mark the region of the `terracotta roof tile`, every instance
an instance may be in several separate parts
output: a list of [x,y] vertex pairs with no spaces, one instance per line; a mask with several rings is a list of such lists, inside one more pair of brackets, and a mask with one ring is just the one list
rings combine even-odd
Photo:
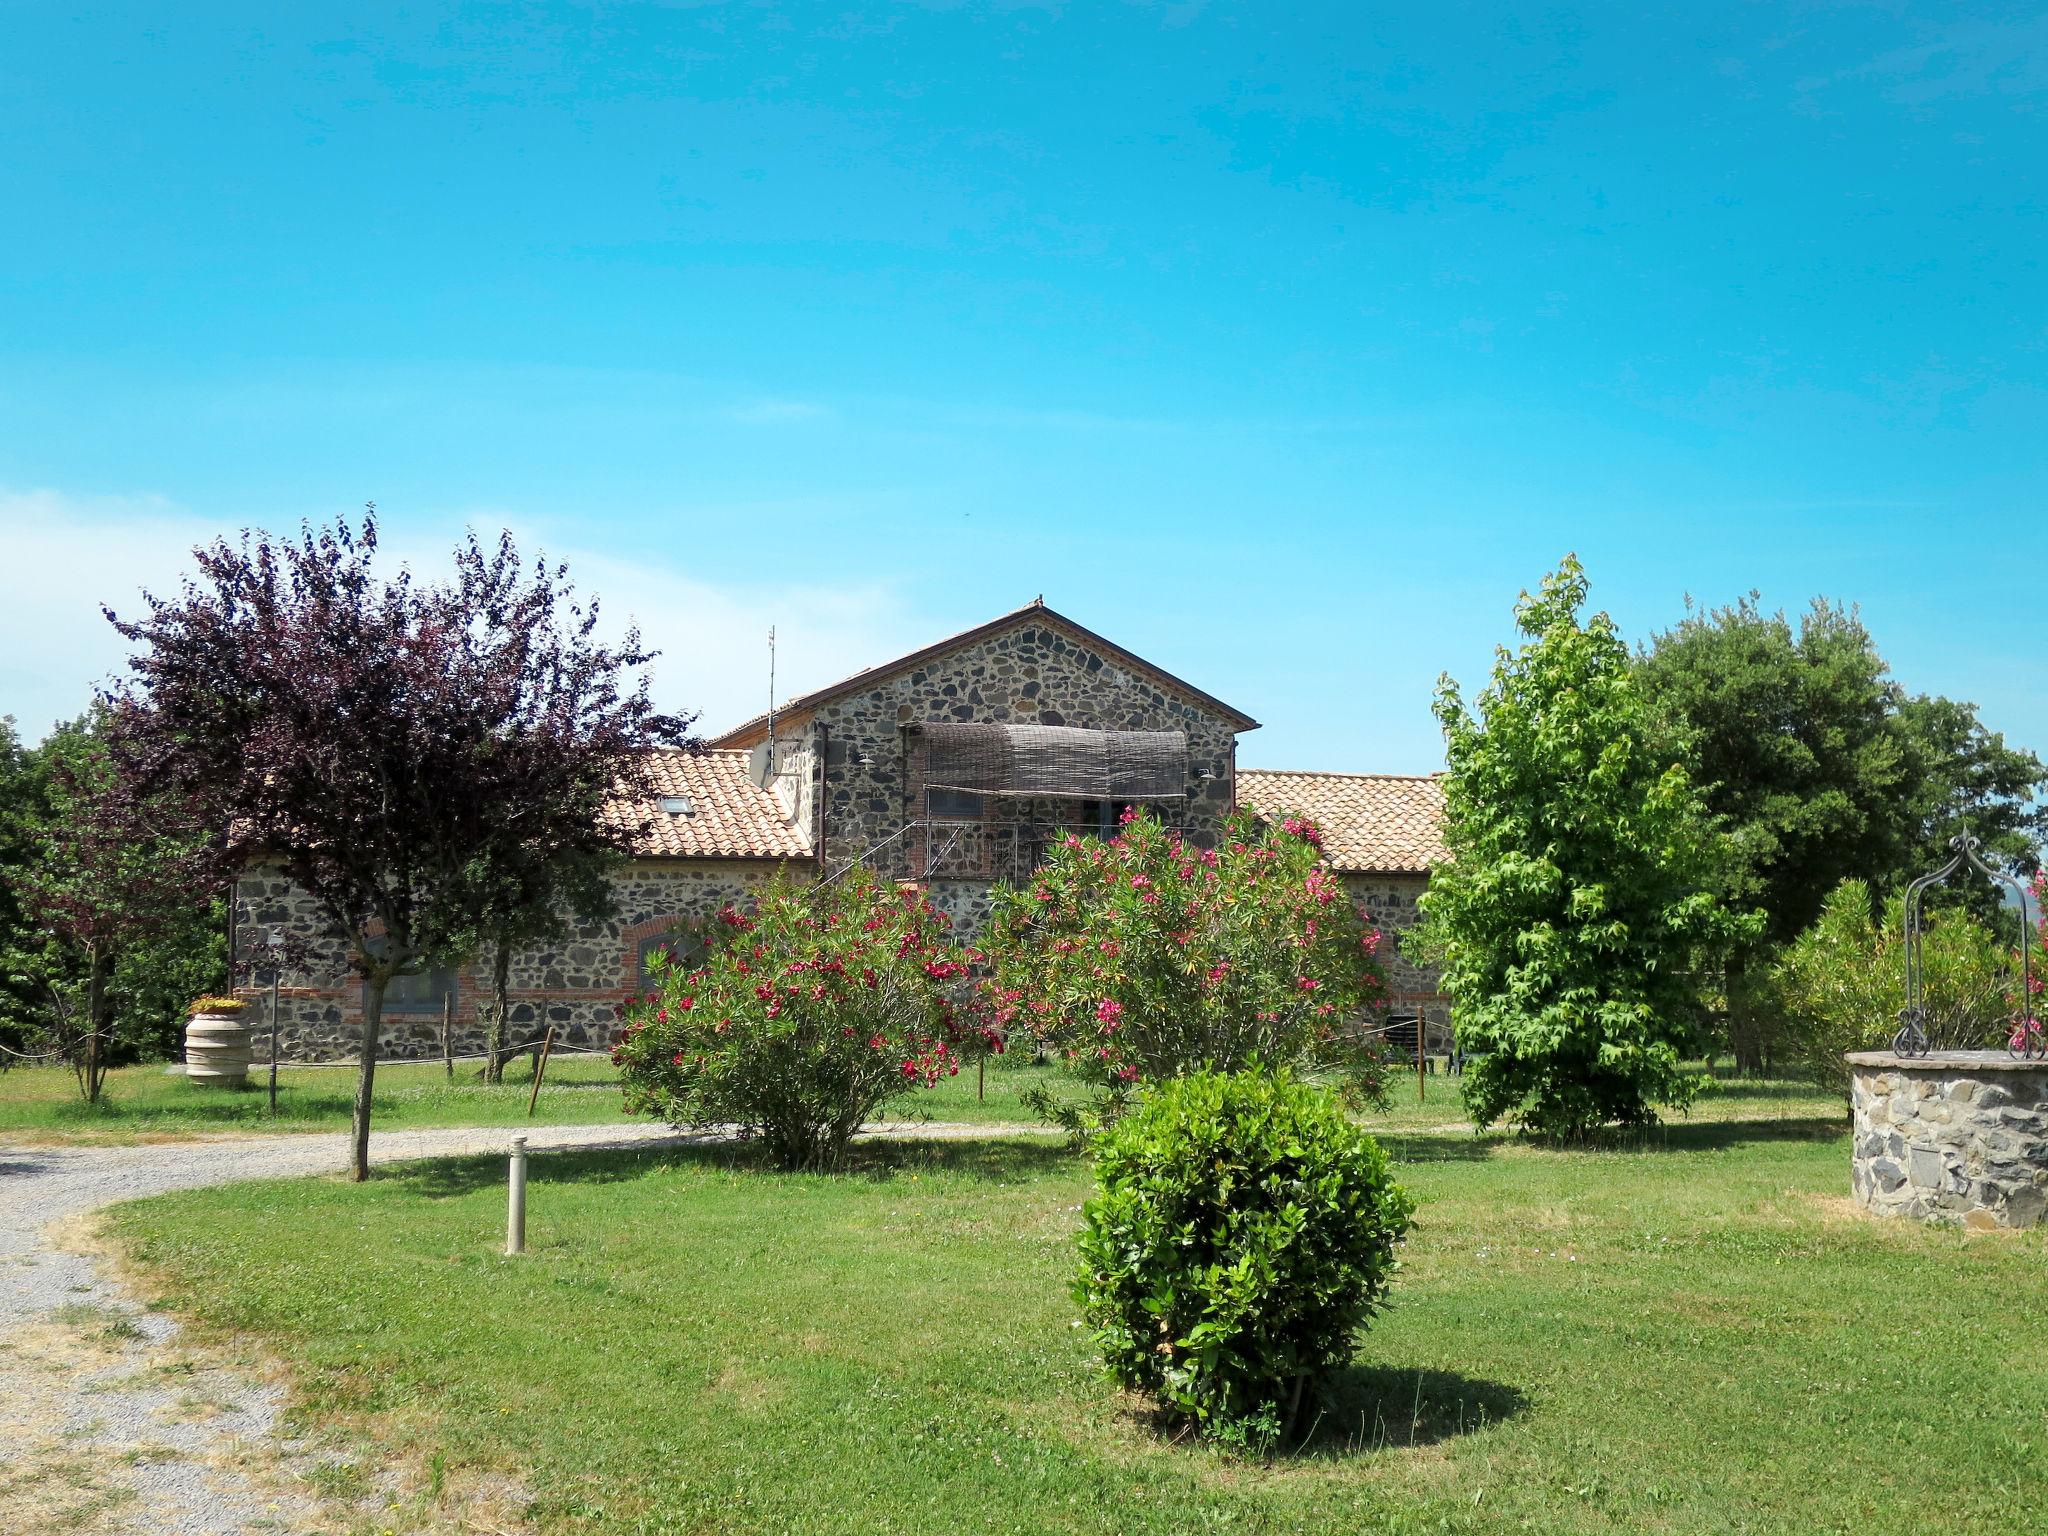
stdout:
[[[646,834],[633,851],[641,857],[802,859],[812,854],[806,835],[788,819],[775,795],[751,782],[746,751],[708,750],[700,754],[678,751],[658,752],[653,775],[656,796],[685,796],[691,801],[691,814],[668,814],[649,804],[636,808],[653,819]],[[608,823],[616,827],[636,821],[635,806],[618,801],[605,812]]]
[[1352,872],[1424,872],[1449,857],[1442,841],[1443,793],[1438,778],[1396,775],[1239,769],[1236,782],[1239,802],[1268,821],[1292,814],[1315,821],[1323,836],[1326,856],[1334,869]]

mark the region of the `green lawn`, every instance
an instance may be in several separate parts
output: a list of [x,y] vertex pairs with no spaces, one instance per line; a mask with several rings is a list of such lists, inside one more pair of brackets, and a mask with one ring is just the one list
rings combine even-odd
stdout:
[[[112,1142],[183,1136],[339,1129],[349,1125],[356,1075],[352,1068],[286,1068],[280,1073],[279,1114],[269,1116],[266,1074],[259,1068],[243,1090],[201,1086],[150,1065],[121,1068],[110,1074],[100,1106],[81,1103],[73,1074],[58,1068],[18,1068],[0,1074],[0,1140]],[[485,1086],[475,1063],[459,1063],[451,1081],[440,1063],[385,1063],[377,1070],[374,1124],[381,1129],[498,1125],[526,1122],[532,1059],[524,1056],[507,1066],[504,1086]],[[977,1098],[977,1079],[972,1067],[921,1096],[890,1107],[890,1115],[993,1124],[1032,1121],[1019,1098],[1029,1084],[1055,1074],[1005,1057],[990,1062],[983,1099]],[[532,1123],[572,1124],[624,1122],[616,1071],[605,1057],[562,1057],[550,1061]]]
[[[306,1131],[348,1126],[357,1076],[353,1069],[288,1067],[280,1072],[278,1116],[269,1116],[265,1070],[253,1071],[246,1088],[236,1089],[197,1085],[157,1064],[116,1069],[108,1078],[100,1106],[81,1102],[73,1075],[58,1068],[15,1069],[0,1075],[0,1140],[123,1141],[176,1136]],[[529,1057],[508,1065],[502,1087],[482,1084],[476,1064],[459,1064],[451,1081],[440,1063],[383,1063],[376,1076],[374,1123],[380,1129],[507,1124],[524,1120],[532,1081]],[[550,1062],[534,1118],[537,1124],[622,1121],[615,1070],[604,1057],[565,1057]]]
[[1466,1134],[1388,1135],[1420,1210],[1392,1302],[1308,1451],[1266,1467],[1164,1439],[1099,1379],[1065,1290],[1086,1165],[1050,1142],[874,1147],[853,1176],[776,1176],[720,1153],[545,1154],[535,1160],[529,1257],[501,1258],[503,1164],[495,1159],[416,1166],[361,1185],[306,1180],[191,1192],[121,1208],[113,1219],[174,1310],[264,1338],[295,1370],[302,1413],[360,1441],[365,1466],[419,1465],[438,1450],[450,1475],[496,1468],[518,1476],[542,1532],[1104,1533],[1450,1531],[1804,1533],[1910,1529],[1934,1517],[1946,1532],[2012,1532],[2038,1503],[2048,1445],[2048,1356],[2037,1345],[2047,1291],[2044,1234],[1973,1236],[1871,1220],[1847,1202],[1847,1139],[1833,1119],[1802,1118],[1779,1105],[1768,1118],[1703,1118],[1616,1152],[1548,1152]]

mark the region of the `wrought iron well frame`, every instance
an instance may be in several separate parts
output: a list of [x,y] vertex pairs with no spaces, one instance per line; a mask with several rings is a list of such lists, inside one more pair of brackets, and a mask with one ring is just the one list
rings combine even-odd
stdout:
[[1963,832],[1949,841],[1954,855],[1941,867],[1912,881],[1906,889],[1903,906],[1906,1006],[1899,1015],[1900,1027],[1892,1039],[1893,1053],[1906,1057],[1926,1057],[1931,1050],[1923,993],[1922,939],[1924,930],[1924,898],[1927,891],[1943,883],[1968,866],[1994,882],[2008,887],[2016,894],[2021,924],[2019,1020],[2008,1042],[2008,1053],[2020,1060],[2036,1059],[2048,1054],[2048,1038],[2033,1023],[2029,940],[2025,931],[2028,909],[2025,886],[2012,874],[1991,868],[1979,855],[1980,839]]

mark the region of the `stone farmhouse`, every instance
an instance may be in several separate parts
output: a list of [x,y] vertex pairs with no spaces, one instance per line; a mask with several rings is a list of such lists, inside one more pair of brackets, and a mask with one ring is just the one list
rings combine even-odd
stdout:
[[[615,878],[616,915],[514,959],[506,1040],[517,1043],[553,1024],[559,1046],[599,1050],[610,1044],[623,994],[644,988],[650,952],[666,944],[692,945],[694,926],[780,875],[813,881],[862,862],[886,877],[918,884],[967,936],[981,923],[994,885],[1027,877],[1049,845],[1071,832],[1112,832],[1123,806],[1140,803],[1199,843],[1211,840],[1238,804],[1266,818],[1305,814],[1322,827],[1328,859],[1383,934],[1392,985],[1389,1013],[1427,1019],[1432,1043],[1448,1039],[1448,1010],[1431,973],[1398,953],[1433,864],[1442,860],[1440,790],[1433,778],[1237,769],[1238,738],[1258,725],[1246,714],[1038,602],[803,696],[712,738],[703,753],[663,752],[657,767],[655,805],[614,808],[623,825],[653,822]],[[286,927],[311,946],[316,958],[280,990],[280,1056],[305,1060],[344,1059],[357,1049],[364,991],[310,900],[275,869],[246,868],[234,899],[237,929]],[[395,982],[386,994],[384,1055],[400,1059],[439,1056],[445,1006],[457,1055],[481,1051],[490,965],[481,961]],[[266,994],[260,977],[240,990],[253,1001]]]

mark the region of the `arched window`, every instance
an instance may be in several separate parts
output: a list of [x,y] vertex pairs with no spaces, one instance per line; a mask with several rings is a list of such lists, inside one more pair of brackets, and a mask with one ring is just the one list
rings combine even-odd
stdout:
[[638,941],[636,952],[636,971],[640,992],[652,991],[656,983],[652,962],[657,952],[668,950],[673,960],[688,968],[698,963],[707,950],[704,940],[687,921],[679,919],[674,926],[645,936]]

